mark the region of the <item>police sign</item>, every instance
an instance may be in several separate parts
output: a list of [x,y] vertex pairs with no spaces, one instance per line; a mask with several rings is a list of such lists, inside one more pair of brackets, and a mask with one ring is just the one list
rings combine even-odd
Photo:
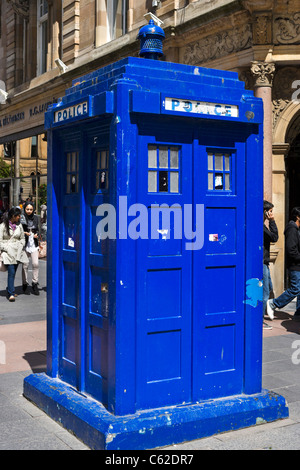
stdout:
[[54,122],[56,123],[60,122],[64,122],[77,117],[83,117],[87,115],[88,115],[88,103],[89,102],[85,101],[84,102],[56,111],[54,115]]
[[164,105],[165,109],[170,111],[177,112],[181,112],[195,114],[201,114],[218,116],[225,117],[238,117],[239,113],[238,106],[234,105],[224,104],[219,103],[205,102],[193,100],[187,100],[175,98],[166,97],[164,101]]

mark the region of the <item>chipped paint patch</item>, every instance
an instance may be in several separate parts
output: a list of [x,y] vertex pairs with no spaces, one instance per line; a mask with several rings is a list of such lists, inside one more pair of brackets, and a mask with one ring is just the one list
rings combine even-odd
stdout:
[[253,279],[249,279],[246,283],[246,293],[247,299],[243,301],[245,302],[243,303],[257,308],[258,302],[262,302],[263,298],[263,285],[262,281],[257,278],[251,278]]

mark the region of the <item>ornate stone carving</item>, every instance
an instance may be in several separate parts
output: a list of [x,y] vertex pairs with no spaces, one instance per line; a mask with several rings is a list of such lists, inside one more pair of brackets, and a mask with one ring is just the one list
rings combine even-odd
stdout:
[[251,12],[256,11],[265,11],[274,9],[273,0],[243,0],[242,2],[244,6],[247,10]]
[[275,70],[275,64],[271,62],[268,62],[252,61],[251,71],[255,79],[255,86],[272,86],[272,83]]
[[220,32],[202,39],[186,46],[183,56],[183,61],[185,64],[196,65],[212,60],[217,59],[231,53],[236,52],[251,47],[252,43],[252,32],[250,24],[248,24],[234,28],[231,30]]
[[272,27],[271,29],[272,22],[272,18],[271,13],[266,13],[262,14],[255,14],[253,24],[253,40],[254,44],[262,45],[267,44],[271,44],[272,40]]
[[300,11],[291,15],[285,15],[285,17],[276,17],[274,20],[274,44],[296,44],[300,43]]
[[12,6],[12,7],[16,13],[26,19],[28,19],[29,15],[29,0],[7,0]]
[[288,105],[290,101],[289,100],[277,99],[278,100],[273,100],[273,108],[272,112],[273,116],[273,130],[275,127],[277,122],[280,117],[280,116],[284,110]]

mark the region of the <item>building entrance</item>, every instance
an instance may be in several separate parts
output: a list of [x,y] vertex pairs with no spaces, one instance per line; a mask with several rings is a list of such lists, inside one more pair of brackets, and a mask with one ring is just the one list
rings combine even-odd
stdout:
[[293,207],[300,206],[300,132],[296,138],[292,141],[289,153],[288,154],[286,162],[287,177],[286,194],[286,223],[289,220],[291,211]]

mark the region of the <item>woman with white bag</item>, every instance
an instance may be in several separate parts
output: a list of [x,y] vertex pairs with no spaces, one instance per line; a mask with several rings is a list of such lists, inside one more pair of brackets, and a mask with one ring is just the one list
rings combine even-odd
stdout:
[[[22,216],[21,222],[23,226],[25,237],[25,250],[28,257],[31,258],[32,264],[32,290],[35,295],[39,295],[38,285],[39,267],[39,234],[38,217],[34,213],[33,202],[27,201],[24,206],[24,216]],[[22,277],[23,285],[23,289],[24,293],[29,293],[27,289],[28,287],[28,275],[29,259],[27,263],[23,264]]]
[[19,263],[28,263],[28,259],[24,250],[25,242],[25,237],[22,225],[20,223],[21,211],[19,207],[14,207],[3,215],[3,221],[0,225],[0,250],[3,264],[6,266],[8,274],[7,289],[7,299],[12,302],[15,301],[15,291],[14,282],[16,273]]

